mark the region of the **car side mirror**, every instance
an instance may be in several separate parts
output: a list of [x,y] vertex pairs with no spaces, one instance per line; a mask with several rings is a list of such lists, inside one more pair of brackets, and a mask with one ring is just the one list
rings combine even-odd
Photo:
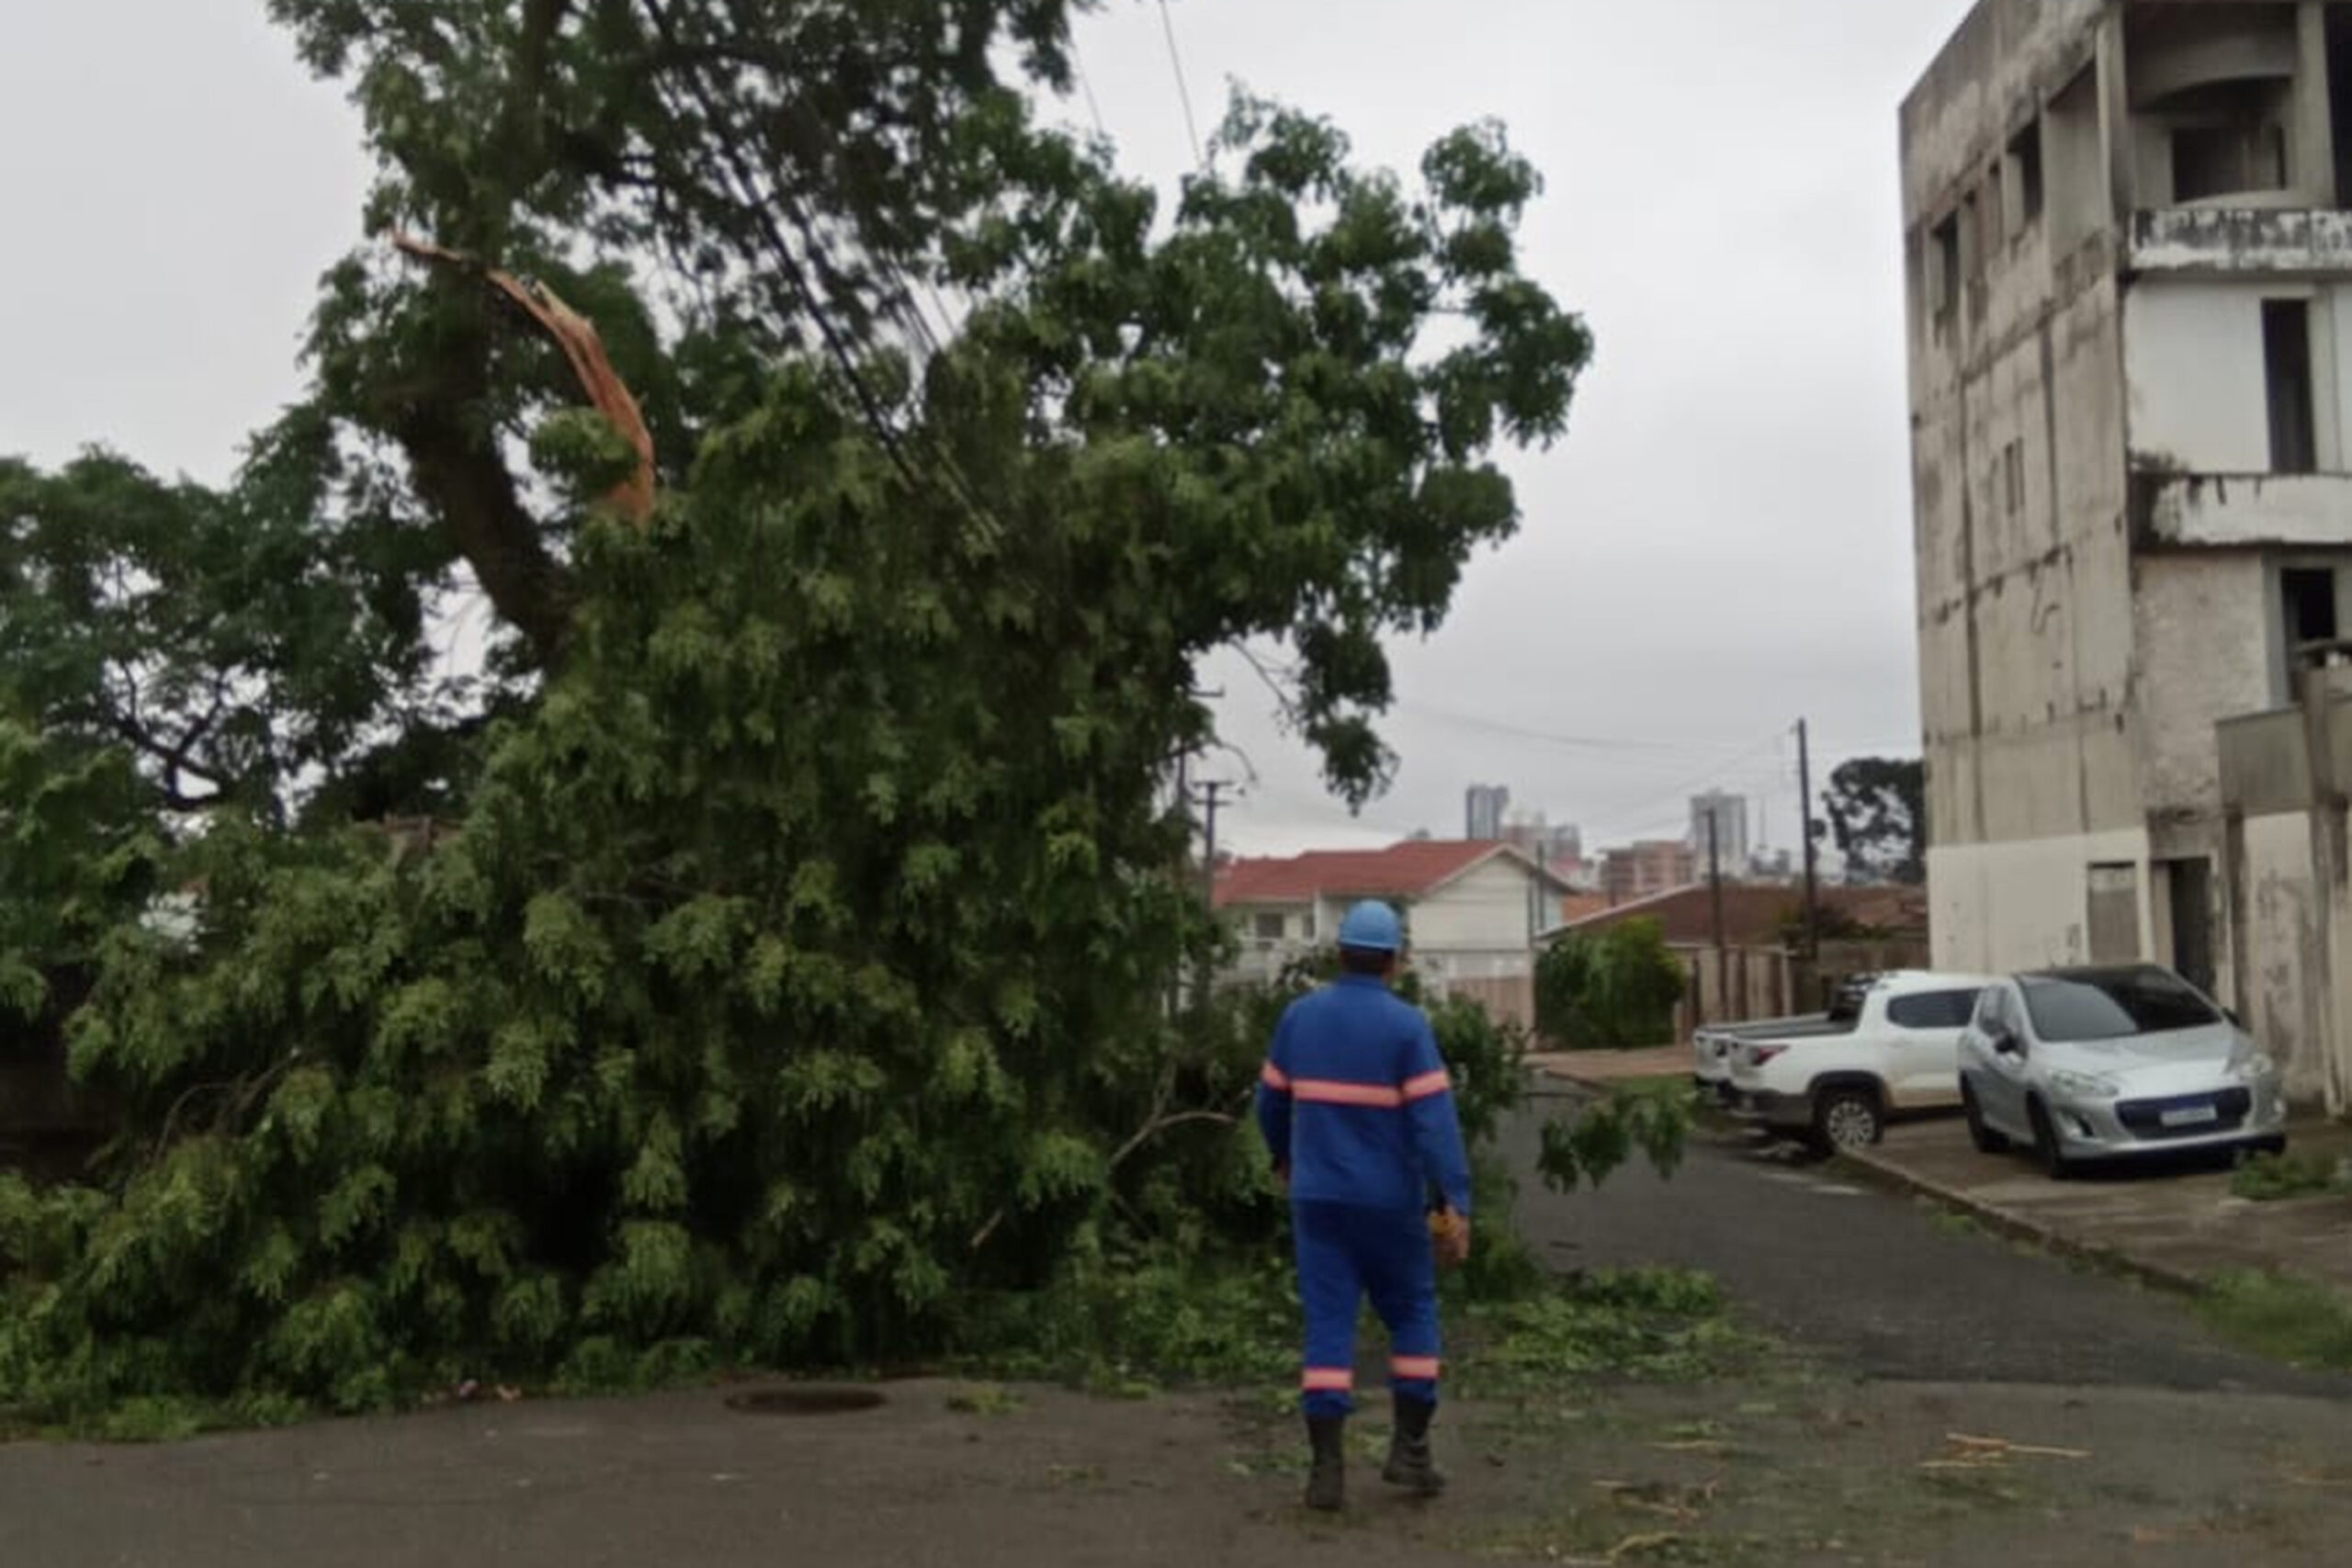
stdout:
[[2247,1027],[2244,1019],[2235,1008],[2224,1008],[2222,1010],[2224,1017],[2233,1026],[2243,1031]]
[[2018,1043],[2013,1032],[2005,1026],[1994,1025],[1986,1028],[1987,1042],[1996,1053],[2003,1055],[2013,1055],[2018,1052]]

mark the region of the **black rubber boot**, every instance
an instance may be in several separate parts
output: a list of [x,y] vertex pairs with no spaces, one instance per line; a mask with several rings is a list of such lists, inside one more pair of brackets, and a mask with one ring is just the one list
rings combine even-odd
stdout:
[[1307,1507],[1322,1511],[1338,1511],[1344,1505],[1345,1418],[1334,1416],[1308,1416],[1307,1426],[1313,1460],[1305,1499]]
[[1433,1462],[1429,1435],[1435,1404],[1396,1394],[1394,1400],[1395,1425],[1389,1454],[1382,1474],[1384,1480],[1426,1498],[1443,1493],[1447,1479]]

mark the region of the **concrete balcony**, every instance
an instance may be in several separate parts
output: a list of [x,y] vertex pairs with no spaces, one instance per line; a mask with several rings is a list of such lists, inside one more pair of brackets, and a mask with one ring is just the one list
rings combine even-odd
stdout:
[[2298,208],[2201,207],[2138,211],[2131,219],[2125,269],[2134,273],[2233,276],[2291,276],[2352,272],[2352,210]]
[[2171,474],[2145,472],[2135,479],[2139,542],[2159,547],[2352,547],[2352,474],[2267,475]]

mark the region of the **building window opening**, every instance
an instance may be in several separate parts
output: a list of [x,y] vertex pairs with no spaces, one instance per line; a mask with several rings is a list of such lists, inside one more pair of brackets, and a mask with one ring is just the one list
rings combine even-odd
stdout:
[[1932,234],[1928,259],[1933,315],[1939,324],[1948,321],[1957,311],[1962,288],[1962,249],[1960,221],[1957,213],[1937,224]]
[[2264,300],[2262,310],[2272,470],[2289,474],[2311,473],[2317,468],[2312,367],[2309,305],[2301,299]]
[[2281,570],[2282,626],[2288,693],[2291,700],[2301,700],[2302,677],[2307,662],[2306,649],[2314,644],[2333,643],[2339,638],[2336,573],[2331,569],[2287,568]]
[[2022,441],[2011,441],[2005,446],[2003,456],[2004,484],[2006,509],[2008,515],[2015,516],[2024,510],[2026,499],[2026,479]]
[[2210,858],[2194,858],[2166,863],[2172,967],[2190,983],[2210,997],[2215,993],[2216,975],[2211,863]]
[[1260,913],[1255,918],[1255,935],[1261,942],[1279,942],[1286,937],[1286,917],[1280,913]]
[[2010,141],[2006,165],[2006,186],[2010,232],[2014,238],[2041,218],[2045,199],[2040,124],[2030,124]]
[[2108,217],[2110,194],[2108,164],[2101,122],[2102,83],[2096,63],[2086,66],[2050,101],[2043,123],[2051,243],[2056,255],[2067,255],[2103,226]]
[[2179,126],[2171,132],[2175,202],[2184,204],[2237,195],[2284,190],[2288,187],[2285,127],[2273,123]]

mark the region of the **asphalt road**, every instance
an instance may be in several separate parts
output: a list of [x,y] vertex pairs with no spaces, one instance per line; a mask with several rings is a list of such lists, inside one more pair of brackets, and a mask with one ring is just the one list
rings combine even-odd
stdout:
[[[1674,1264],[1713,1272],[1759,1325],[1843,1370],[1878,1380],[2256,1392],[2352,1398],[2352,1378],[2297,1371],[2239,1353],[2216,1341],[2181,1300],[1938,1221],[1927,1204],[1873,1188],[1835,1168],[1796,1161],[1758,1140],[1726,1134],[1702,1137],[1671,1181],[1629,1167],[1600,1190],[1557,1197],[1531,1177],[1523,1181],[1520,1216],[1527,1235],[1555,1267],[1565,1269]],[[1516,1128],[1515,1166],[1532,1171],[1537,1116]],[[1533,1110],[1554,1115],[1574,1103],[1572,1095],[1544,1093]]]

